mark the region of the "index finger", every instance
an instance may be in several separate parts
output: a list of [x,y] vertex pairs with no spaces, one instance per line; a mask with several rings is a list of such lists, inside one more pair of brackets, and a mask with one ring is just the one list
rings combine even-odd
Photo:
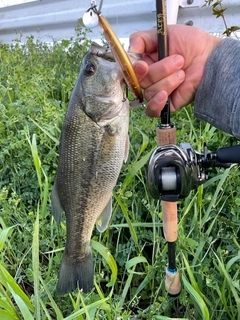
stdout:
[[137,53],[141,54],[146,53],[150,53],[157,52],[157,30],[158,29],[154,28],[153,29],[144,31],[136,32],[130,35],[130,43],[129,52]]

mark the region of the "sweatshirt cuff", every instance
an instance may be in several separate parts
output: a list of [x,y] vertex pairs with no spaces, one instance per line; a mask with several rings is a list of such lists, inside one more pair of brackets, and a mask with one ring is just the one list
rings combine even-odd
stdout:
[[217,128],[231,134],[240,139],[240,41],[229,38],[223,39],[210,56],[207,62],[202,80],[197,90],[194,105],[194,115],[199,118],[208,122]]

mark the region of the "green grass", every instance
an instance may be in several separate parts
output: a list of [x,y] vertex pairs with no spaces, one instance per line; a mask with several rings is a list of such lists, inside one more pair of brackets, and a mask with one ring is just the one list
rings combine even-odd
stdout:
[[[162,233],[161,207],[159,202],[151,198],[147,189],[145,176],[149,157],[156,144],[155,130],[158,120],[146,117],[143,109],[131,109],[129,136],[131,141],[129,159],[122,169],[114,194],[113,213],[109,228],[101,235],[94,229],[92,244],[95,266],[94,290],[88,294],[77,292],[59,298],[55,292],[62,251],[65,245],[66,231],[65,221],[57,225],[52,216],[50,208],[50,194],[58,162],[58,146],[61,127],[69,99],[79,70],[80,64],[89,44],[86,40],[87,34],[79,27],[77,31],[77,39],[55,43],[50,47],[31,38],[22,47],[18,43],[14,46],[0,45],[0,146],[0,160],[2,164],[0,171],[0,319],[152,319],[208,319],[215,320],[240,319],[240,300],[239,296],[240,274],[240,245],[239,236],[240,190],[239,167],[233,164],[228,170],[214,169],[209,172],[211,178],[202,186],[179,203],[179,224],[177,250],[177,259],[182,278],[182,290],[179,298],[169,298],[164,288],[165,268],[167,264],[167,246]],[[178,142],[188,142],[200,152],[205,141],[212,152],[219,147],[237,144],[236,139],[194,118],[191,105],[172,116],[177,128]],[[80,43],[86,41],[85,47]]]

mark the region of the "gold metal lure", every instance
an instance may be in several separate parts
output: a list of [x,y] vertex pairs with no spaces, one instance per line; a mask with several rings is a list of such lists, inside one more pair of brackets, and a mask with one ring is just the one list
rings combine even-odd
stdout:
[[134,70],[131,62],[127,54],[115,33],[114,32],[111,27],[107,20],[100,14],[99,15],[99,23],[101,27],[102,28],[107,40],[117,61],[118,62],[123,73],[124,79],[127,85],[132,92],[141,104],[142,102],[143,104],[143,96],[141,88],[137,77]]

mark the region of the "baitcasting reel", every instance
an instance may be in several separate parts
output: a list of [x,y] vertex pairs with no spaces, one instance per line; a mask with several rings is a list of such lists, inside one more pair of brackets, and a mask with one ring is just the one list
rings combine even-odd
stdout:
[[148,169],[147,178],[148,187],[152,197],[156,199],[159,199],[170,202],[174,202],[181,198],[187,197],[191,190],[195,189],[205,181],[208,177],[207,168],[214,167],[218,167],[229,168],[231,163],[240,163],[240,145],[232,146],[233,147],[220,148],[215,152],[208,153],[206,144],[202,153],[193,150],[189,143],[181,143],[179,146],[172,144],[157,147],[150,158]]

